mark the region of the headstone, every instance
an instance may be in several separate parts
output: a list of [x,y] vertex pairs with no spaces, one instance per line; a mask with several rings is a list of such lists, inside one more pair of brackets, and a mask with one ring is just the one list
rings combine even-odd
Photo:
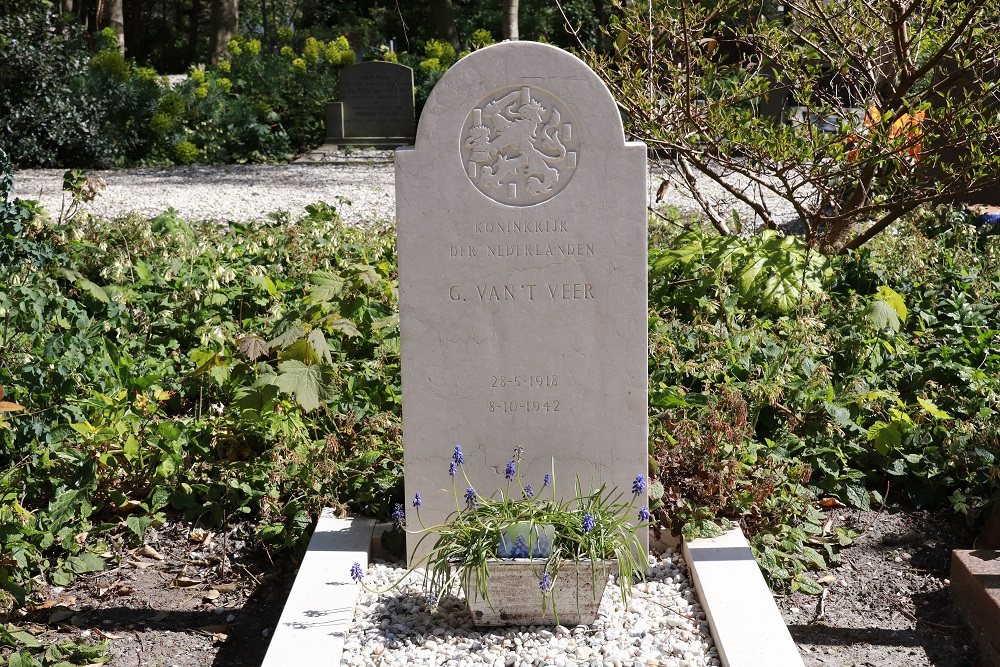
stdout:
[[[425,527],[441,522],[455,507],[450,495],[449,461],[456,443],[464,448],[466,473],[485,497],[504,484],[503,471],[515,448],[524,447],[524,479],[537,491],[553,464],[560,497],[572,497],[577,477],[587,491],[605,484],[630,494],[632,479],[647,472],[647,166],[645,144],[625,141],[621,116],[605,84],[579,58],[552,46],[530,42],[506,42],[474,52],[450,68],[434,89],[422,113],[414,146],[396,150],[396,166],[405,487],[409,499],[419,490],[424,500],[418,519]],[[417,515],[407,501],[409,526],[419,525]],[[407,552],[412,554],[418,540],[411,534]],[[458,476],[460,494],[466,482]]]
[[396,146],[413,143],[415,130],[413,73],[411,68],[391,62],[372,61],[350,65],[341,69],[339,101],[328,103],[326,120],[327,136],[326,143],[342,145]]

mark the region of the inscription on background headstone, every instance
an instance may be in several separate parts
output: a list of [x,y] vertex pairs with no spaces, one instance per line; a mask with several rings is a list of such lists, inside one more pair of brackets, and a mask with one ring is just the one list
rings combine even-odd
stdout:
[[[402,355],[404,464],[407,497],[422,492],[421,523],[430,527],[454,511],[448,465],[455,443],[463,446],[468,476],[484,496],[504,486],[503,469],[516,446],[525,448],[524,478],[537,492],[554,459],[559,496],[572,496],[576,477],[588,491],[605,483],[629,493],[634,476],[647,468],[647,295],[646,154],[644,144],[625,141],[621,118],[607,87],[581,60],[555,47],[531,42],[506,42],[472,53],[450,69],[435,87],[422,113],[415,145],[395,152]],[[420,525],[408,502],[409,526]],[[465,492],[465,478],[458,477],[459,492]],[[408,535],[410,553],[418,541]]]
[[340,76],[340,94],[338,100],[327,105],[327,143],[336,144],[386,145],[395,146],[413,141],[415,130],[413,75],[412,68],[389,62],[374,61],[355,64],[342,68]]

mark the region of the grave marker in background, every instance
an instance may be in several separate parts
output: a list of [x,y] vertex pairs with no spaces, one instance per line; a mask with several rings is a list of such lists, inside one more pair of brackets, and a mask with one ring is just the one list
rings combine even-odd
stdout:
[[326,143],[340,145],[396,146],[412,143],[415,131],[413,73],[411,68],[391,62],[372,61],[347,66],[342,69],[340,76],[340,92],[338,101],[328,103],[326,121],[327,134]]
[[[427,527],[442,521],[453,508],[448,464],[455,444],[463,445],[466,471],[480,494],[487,496],[504,484],[503,470],[515,447],[524,447],[523,477],[537,492],[554,458],[559,495],[572,497],[575,478],[588,490],[604,483],[629,493],[634,476],[647,471],[647,173],[645,145],[625,140],[620,114],[606,86],[581,60],[555,47],[531,42],[506,42],[475,52],[454,65],[435,87],[423,111],[414,146],[396,150],[396,171],[406,495],[422,494],[421,520]],[[407,501],[409,526],[419,525]],[[409,535],[408,554],[418,541]]]

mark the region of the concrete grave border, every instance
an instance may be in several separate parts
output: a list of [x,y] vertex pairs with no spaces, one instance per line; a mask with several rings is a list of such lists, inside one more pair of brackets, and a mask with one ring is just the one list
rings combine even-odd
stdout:
[[[359,592],[359,586],[349,579],[349,569],[355,561],[367,566],[374,539],[375,521],[367,518],[337,519],[331,510],[325,510],[318,523],[261,667],[313,667],[339,665]],[[804,664],[741,530],[737,527],[719,537],[698,539],[683,544],[682,549],[699,602],[705,610],[713,639],[724,667],[800,667]]]

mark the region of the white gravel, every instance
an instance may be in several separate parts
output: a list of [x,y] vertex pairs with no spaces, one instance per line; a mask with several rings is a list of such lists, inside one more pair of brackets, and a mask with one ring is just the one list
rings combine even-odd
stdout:
[[[84,205],[82,209],[102,217],[115,217],[133,212],[154,215],[174,207],[183,218],[240,221],[264,218],[268,213],[284,210],[298,216],[309,203],[324,201],[335,205],[349,224],[363,225],[384,220],[393,220],[395,216],[394,167],[391,162],[381,161],[372,163],[202,166],[158,168],[135,168],[111,171],[92,171],[87,173],[104,179],[107,187],[93,202]],[[23,198],[39,199],[50,212],[57,214],[61,207],[63,170],[19,170],[14,177],[16,195]]]
[[[210,219],[242,221],[262,218],[275,211],[287,211],[296,216],[307,204],[321,200],[335,205],[349,224],[363,225],[395,219],[394,168],[391,151],[367,150],[345,155],[341,162],[279,165],[239,165],[144,168],[88,172],[103,179],[107,187],[96,200],[83,206],[85,210],[103,217],[115,217],[133,212],[154,215],[172,207],[187,219]],[[40,200],[49,211],[57,214],[63,201],[61,168],[17,171],[14,182],[17,196]],[[700,212],[698,204],[671,173],[653,165],[649,177],[650,201],[658,207],[675,208],[686,214]],[[698,179],[698,189],[728,218],[734,210],[752,228],[753,212],[705,176]],[[782,220],[793,221],[796,215],[789,203],[776,197],[767,197],[767,204]],[[664,177],[673,181],[658,201],[656,196]],[[729,179],[732,185],[741,189],[749,187],[744,180],[734,176]]]
[[[678,566],[684,560],[674,550],[651,560],[652,572],[648,580],[635,586],[628,605],[623,605],[617,586],[610,582],[602,600],[598,620],[590,627],[539,626],[487,629],[473,627],[462,597],[446,596],[434,612],[423,588],[423,572],[419,570],[407,576],[398,589],[380,595],[362,588],[350,633],[346,638],[342,663],[346,667],[406,665],[441,665],[451,667],[482,665],[494,667],[586,666],[593,667],[695,667],[720,665],[719,658],[710,636],[705,615],[684,572]],[[370,589],[383,589],[406,573],[400,566],[377,562],[369,567],[364,582]]]

